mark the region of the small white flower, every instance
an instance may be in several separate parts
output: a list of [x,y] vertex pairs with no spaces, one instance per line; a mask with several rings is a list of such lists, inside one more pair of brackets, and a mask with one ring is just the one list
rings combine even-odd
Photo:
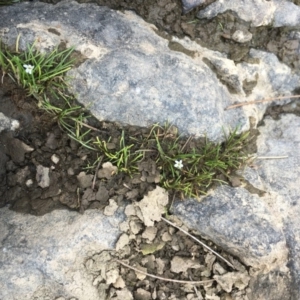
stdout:
[[180,161],[176,160],[174,166],[175,168],[182,169],[183,165],[182,160],[178,160]]
[[25,68],[25,72],[29,74],[32,74],[32,72],[34,68],[34,66],[25,64],[22,66]]

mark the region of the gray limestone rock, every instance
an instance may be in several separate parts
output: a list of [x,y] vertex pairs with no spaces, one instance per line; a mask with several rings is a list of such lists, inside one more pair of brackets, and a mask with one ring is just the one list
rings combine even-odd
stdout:
[[240,0],[233,0],[229,1],[217,0],[203,10],[198,13],[197,17],[201,19],[206,18],[211,19],[221,13],[228,11],[232,11],[236,13],[238,17],[245,21],[250,22],[253,27],[272,25],[274,27],[295,26],[299,26],[300,22],[300,7],[288,0]]
[[258,269],[272,268],[272,263],[276,260],[275,265],[287,262],[287,250],[284,236],[282,232],[282,227],[278,224],[278,220],[270,215],[267,205],[256,195],[250,195],[245,189],[241,188],[237,189],[226,186],[223,186],[215,190],[213,194],[198,202],[193,199],[177,202],[174,206],[174,211],[189,227],[199,230],[207,239],[213,239],[213,241],[224,249],[241,258],[245,264]]
[[[300,298],[300,257],[299,253],[300,245],[299,239],[300,235],[300,227],[299,223],[300,205],[299,199],[300,189],[300,140],[299,136],[300,128],[300,118],[291,114],[281,116],[280,120],[275,121],[270,118],[265,118],[263,126],[259,127],[260,134],[257,141],[258,157],[251,168],[247,168],[242,174],[248,184],[243,187],[234,188],[226,186],[220,187],[200,202],[192,200],[176,202],[173,207],[174,213],[192,228],[196,229],[206,237],[214,241],[242,260],[251,267],[253,277],[250,283],[251,293],[248,295],[249,299],[266,299],[270,300],[289,299],[296,300]],[[260,195],[246,191],[256,192],[251,186],[262,192]],[[277,157],[287,156],[281,159]]]
[[19,122],[16,120],[14,120],[5,116],[4,114],[0,112],[0,132],[4,131],[5,130],[14,130],[18,128],[19,126]]
[[[250,56],[254,59],[252,64],[244,62],[237,64],[220,53],[209,50],[188,39],[169,38],[165,39],[158,35],[154,26],[148,24],[131,12],[118,12],[91,4],[64,1],[54,6],[39,2],[30,3],[24,2],[14,6],[1,8],[0,36],[3,42],[12,47],[20,33],[19,48],[23,50],[34,41],[40,51],[49,51],[61,43],[74,47],[86,60],[68,73],[71,78],[70,89],[82,104],[86,105],[98,119],[142,126],[169,121],[178,127],[181,132],[198,136],[206,134],[209,139],[219,142],[223,137],[223,128],[235,128],[238,124],[243,131],[249,128],[249,117],[253,117],[257,124],[262,118],[269,103],[247,106],[232,110],[224,110],[230,104],[289,94],[299,86],[299,78],[273,54],[251,49]],[[234,188],[226,186],[220,187],[200,202],[190,200],[175,203],[173,209],[187,224],[238,257],[251,268],[252,276],[248,298],[258,300],[300,299],[300,226],[297,220],[300,212],[299,195],[300,182],[299,139],[300,126],[299,117],[285,114],[278,122],[267,118],[257,142],[260,156],[288,155],[288,159],[257,160],[255,169],[246,169],[243,175],[249,184],[244,187]],[[85,256],[112,246],[118,234],[117,225],[124,219],[116,212],[113,219],[104,217],[96,211],[89,211],[82,215],[72,212],[56,211],[41,217],[20,215],[3,208],[0,212],[1,240],[0,299],[26,299],[48,293],[51,299],[56,297],[55,290],[66,297],[76,297],[80,299],[98,299],[95,288],[85,274],[83,264]],[[254,26],[269,25],[272,21],[277,26],[286,26],[288,17],[282,16],[278,6],[282,4],[285,12],[293,8],[291,24],[298,24],[298,7],[284,0],[262,1],[255,0],[233,1],[215,1],[200,13],[199,17],[210,18],[229,9]],[[251,91],[245,91],[244,82],[256,82]],[[259,195],[249,193],[249,185],[263,192]],[[268,286],[272,291],[265,291],[264,286]]]
[[47,299],[39,298],[39,294],[50,299],[57,299],[60,295],[69,299],[73,297],[81,300],[100,300],[97,289],[92,283],[93,279],[89,277],[84,265],[86,260],[94,254],[106,249],[112,249],[119,235],[118,224],[125,220],[120,208],[112,217],[106,217],[97,210],[90,210],[81,215],[76,212],[57,210],[43,216],[38,217],[31,215],[19,214],[3,207],[0,211],[0,299],[7,300],[20,299],[24,300],[35,299]]
[[182,3],[183,11],[184,13],[188,13],[190,11],[194,8],[200,5],[202,5],[206,3],[206,0],[183,0],[181,1]]
[[[226,107],[234,103],[277,95],[278,87],[273,85],[273,81],[280,80],[290,83],[285,86],[285,93],[289,93],[299,85],[299,78],[290,75],[291,71],[277,60],[276,64],[266,66],[264,59],[266,53],[256,52],[257,63],[236,65],[222,54],[204,48],[187,38],[183,39],[172,37],[168,40],[158,35],[157,30],[153,25],[148,24],[132,12],[118,12],[91,4],[80,4],[76,2],[64,1],[54,6],[43,3],[23,3],[2,9],[1,38],[6,44],[13,45],[20,33],[20,49],[24,49],[35,40],[37,48],[43,51],[48,51],[63,41],[68,46],[74,46],[86,60],[67,74],[71,77],[70,89],[82,104],[89,108],[93,115],[100,120],[113,121],[121,123],[142,126],[150,126],[155,123],[164,123],[168,121],[177,126],[182,133],[200,136],[206,135],[210,140],[219,141],[224,139],[223,132],[239,126],[240,130],[250,129],[249,117],[253,117],[256,122],[260,121],[268,104],[225,111]],[[246,94],[243,88],[243,82],[253,81],[257,82],[257,88]],[[266,67],[274,75],[271,79],[265,72]]]

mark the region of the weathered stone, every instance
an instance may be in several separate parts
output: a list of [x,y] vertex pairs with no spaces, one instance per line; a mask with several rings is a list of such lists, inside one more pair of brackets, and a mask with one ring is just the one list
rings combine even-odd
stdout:
[[[233,110],[223,111],[229,104],[289,94],[299,86],[299,77],[277,59],[275,55],[253,49],[249,53],[252,63],[244,62],[237,64],[220,53],[206,49],[187,38],[183,39],[172,37],[168,41],[157,35],[155,27],[146,23],[132,12],[117,12],[91,4],[64,1],[54,6],[39,2],[19,4],[15,6],[1,8],[0,36],[5,43],[13,47],[20,32],[19,49],[25,49],[36,40],[37,49],[48,52],[62,42],[68,46],[73,46],[86,60],[68,74],[73,78],[70,86],[80,102],[86,105],[98,119],[143,126],[167,120],[176,125],[181,132],[198,136],[206,134],[209,139],[216,141],[223,139],[223,128],[241,126],[241,131],[249,128],[249,117],[254,117],[257,124],[262,118],[269,103],[247,106]],[[199,203],[190,200],[174,204],[174,211],[190,226],[238,257],[250,267],[251,275],[248,296],[249,300],[296,300],[300,299],[299,214],[300,175],[299,166],[299,116],[285,115],[278,122],[267,118],[258,140],[259,156],[289,155],[285,160],[257,160],[255,169],[246,169],[243,175],[250,185],[236,188],[224,186],[217,189]],[[112,227],[108,218],[99,221],[97,211],[90,211],[81,216],[74,213],[57,211],[40,218],[19,215],[5,209],[0,211],[2,243],[0,278],[0,299],[30,299],[41,296],[91,299],[104,298],[108,286],[96,280],[98,291],[87,276],[82,265],[88,250],[91,254],[111,245],[117,234],[118,220]],[[261,1],[255,0],[241,1],[216,1],[199,13],[199,17],[209,18],[230,9],[253,26],[267,25],[274,21],[275,26],[299,26],[299,7],[286,0]],[[143,212],[148,210],[148,203],[143,203],[128,211],[128,215],[135,214],[145,222]],[[296,50],[300,38],[296,30],[285,48]],[[122,235],[116,248],[123,248],[129,241],[129,236]],[[255,82],[253,88],[245,94],[243,82]],[[159,214],[145,220],[148,225],[161,218]],[[206,276],[210,275],[215,257],[211,256],[211,260],[206,262],[210,267]],[[97,174],[101,178],[108,178],[115,172],[110,170],[107,174]],[[263,193],[250,195],[251,185]],[[90,186],[92,178],[88,178],[86,187]],[[5,162],[5,157],[1,157],[1,167]],[[164,205],[157,205],[162,213]],[[109,231],[109,237],[100,235]],[[73,198],[77,195],[70,193],[69,197]],[[116,280],[117,274],[112,274]]]
[[272,24],[273,27],[294,26],[299,26],[300,22],[300,7],[291,2],[287,0],[243,0],[245,1],[235,0],[227,1],[217,0],[203,10],[199,12],[197,16],[201,19],[206,18],[210,19],[213,18],[219,14],[227,11],[231,11],[235,12],[238,16],[240,18],[247,22],[251,22],[251,26],[255,27],[262,26],[266,26]]
[[143,221],[146,226],[152,226],[154,225],[154,221],[159,221],[161,220],[161,216],[165,211],[165,207],[167,206],[168,202],[168,194],[166,190],[158,186],[152,191],[148,192],[140,202],[135,203],[135,207],[140,209],[141,213],[141,216],[137,216]]
[[238,30],[233,33],[232,38],[233,40],[239,43],[244,43],[249,42],[252,38],[252,34],[248,31],[247,31]]
[[257,195],[249,195],[247,191],[241,188],[237,190],[228,186],[224,186],[217,189],[213,195],[205,197],[200,203],[193,199],[178,203],[174,206],[176,214],[183,218],[184,222],[193,228],[198,230],[209,239],[213,238],[216,243],[233,254],[243,259],[243,262],[256,268],[263,268],[265,265],[270,267],[275,258],[277,262],[282,263],[287,261],[287,251],[283,234],[276,218],[270,218],[267,206],[261,201]]
[[13,136],[12,132],[6,132],[6,131],[1,133],[0,138],[1,151],[5,153],[10,156],[13,161],[14,162],[19,163],[23,162],[25,158],[25,154],[34,150],[34,149],[26,144],[22,141],[18,139]]
[[18,128],[19,126],[19,122],[16,120],[11,119],[7,117],[2,113],[0,111],[0,132],[4,130],[14,130]]
[[43,300],[47,294],[52,300],[62,295],[68,299],[72,297],[79,299],[99,299],[97,287],[92,285],[92,280],[84,266],[86,259],[104,249],[112,249],[119,233],[118,224],[124,220],[124,215],[120,213],[109,218],[104,216],[96,210],[90,210],[81,215],[76,212],[61,210],[55,211],[40,217],[15,213],[3,207],[0,211],[0,260],[1,264],[0,273],[0,298],[7,300],[20,299],[24,300],[35,299],[35,295],[43,295]]
[[77,179],[80,187],[82,188],[86,188],[91,187],[93,178],[93,175],[89,174],[84,173],[86,172],[81,172],[77,175]]
[[184,14],[185,13],[187,13],[194,8],[200,5],[201,5],[205,4],[206,0],[181,0],[183,9]]
[[[242,174],[249,184],[244,187],[233,188],[226,186],[219,187],[210,195],[203,198],[201,202],[190,200],[177,202],[173,204],[174,211],[182,220],[192,228],[196,228],[204,236],[214,241],[228,251],[241,259],[246,265],[251,266],[251,274],[249,299],[266,299],[270,300],[289,299],[300,299],[300,257],[299,253],[300,245],[299,239],[300,233],[299,217],[300,211],[299,195],[300,191],[300,160],[299,156],[300,146],[300,118],[291,114],[281,116],[280,120],[276,121],[265,117],[264,126],[259,127],[260,134],[257,141],[258,153],[259,158],[254,162],[254,168],[247,168]],[[245,189],[254,190],[251,186],[256,188],[256,192],[263,191],[260,195],[252,194]],[[288,156],[281,158],[275,158],[279,156]],[[267,285],[269,293],[265,290]]]
[[124,246],[128,245],[129,241],[129,236],[127,234],[123,233],[119,238],[116,244],[116,251],[118,251],[124,247]]
[[118,208],[118,204],[116,203],[114,199],[109,199],[109,205],[105,207],[104,212],[104,213],[106,216],[110,216],[114,215]]
[[195,260],[183,257],[178,256],[174,256],[171,261],[171,266],[170,270],[175,273],[186,272],[189,268],[193,269],[197,269],[201,267],[201,265]]
[[38,165],[36,168],[36,180],[39,186],[43,188],[49,187],[50,183],[49,170],[51,170],[47,167],[41,166],[43,165]]
[[[156,34],[156,27],[148,24],[131,12],[122,13],[92,4],[78,4],[77,2],[63,1],[54,6],[39,2],[31,3],[22,3],[15,6],[2,8],[2,22],[0,28],[9,28],[1,33],[2,41],[9,45],[14,45],[17,37],[20,33],[19,48],[24,49],[36,39],[36,47],[42,51],[48,51],[56,46],[63,40],[67,46],[74,46],[86,60],[79,66],[70,71],[70,90],[74,92],[81,103],[87,106],[99,120],[117,121],[121,123],[144,126],[167,121],[177,126],[182,133],[200,136],[205,135],[214,142],[224,140],[223,132],[239,126],[242,131],[250,127],[249,116],[259,122],[268,104],[242,108],[238,110],[223,111],[230,104],[247,100],[268,97],[273,94],[277,95],[283,90],[277,90],[264,70],[266,66],[262,58],[269,54],[256,52],[257,64],[241,64],[237,66],[230,60],[218,53],[204,48],[186,38],[182,40],[171,36],[169,41]],[[267,67],[277,80],[290,82],[284,94],[296,89],[295,77],[299,81],[295,75],[291,77],[288,71],[278,74],[276,67],[271,65]],[[252,93],[246,95],[242,88],[244,81],[252,81],[258,82]],[[215,69],[206,66],[205,60],[211,63]],[[267,7],[269,2],[263,2]]]

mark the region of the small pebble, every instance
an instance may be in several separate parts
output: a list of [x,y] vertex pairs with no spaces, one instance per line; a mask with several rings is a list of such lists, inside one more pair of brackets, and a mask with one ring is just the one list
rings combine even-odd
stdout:
[[59,161],[60,160],[58,155],[54,154],[51,156],[52,163],[53,162],[55,164],[57,164]]
[[50,169],[47,167],[41,166],[43,165],[38,165],[36,169],[36,179],[40,187],[45,188],[50,186],[50,182],[49,171]]
[[247,31],[238,30],[234,32],[232,36],[232,40],[233,40],[239,43],[244,43],[249,42],[252,38],[252,34],[248,31]]
[[33,180],[32,179],[28,179],[26,182],[26,186],[28,187],[32,186],[33,182]]
[[112,199],[109,199],[109,205],[105,207],[104,211],[104,215],[109,216],[115,215],[114,214],[118,208],[118,206],[116,202]]
[[19,128],[20,126],[20,125],[19,121],[15,120],[14,119],[11,123],[11,130],[14,131],[14,130]]
[[69,176],[71,176],[75,174],[74,170],[70,167],[71,168],[68,168],[67,172]]
[[167,232],[163,233],[162,237],[162,241],[167,242],[172,240],[172,236]]

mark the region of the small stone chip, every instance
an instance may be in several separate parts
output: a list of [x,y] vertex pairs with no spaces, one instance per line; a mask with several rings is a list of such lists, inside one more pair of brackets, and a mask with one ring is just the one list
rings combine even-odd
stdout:
[[60,159],[58,155],[54,154],[51,156],[51,161],[55,164],[57,164],[58,163]]
[[117,297],[112,298],[115,300],[132,300],[134,299],[130,291],[126,288],[125,288],[121,290],[118,290],[116,291]]
[[232,290],[233,286],[237,287],[240,290],[244,289],[248,284],[250,280],[250,276],[246,273],[236,272],[231,272],[223,275],[216,275],[213,277],[224,290],[229,294]]
[[239,30],[237,30],[233,33],[232,38],[233,40],[239,43],[244,43],[249,42],[252,38],[252,33],[250,33],[250,32],[246,30],[245,31]]
[[165,211],[165,207],[168,203],[168,192],[164,189],[158,186],[152,191],[151,191],[146,195],[144,197],[140,202],[136,203],[136,207],[140,208],[141,214],[141,219],[147,227],[148,226],[152,226],[154,225],[154,221],[159,221],[161,220],[161,216]]
[[[137,278],[137,279],[142,280],[143,280],[148,276],[144,274],[137,271],[135,271]],[[141,272],[147,273],[147,268],[146,268],[139,266],[134,267],[138,270],[143,271]]]
[[157,228],[153,226],[149,226],[151,227],[146,227],[146,228],[142,234],[142,238],[146,239],[150,242],[154,240],[156,236],[157,232]]
[[106,272],[106,284],[112,284],[116,282],[119,276],[119,272],[118,269],[113,269]]
[[79,186],[82,188],[87,188],[91,186],[92,185],[93,175],[89,174],[86,174],[85,172],[81,172],[77,175],[77,179],[79,183]]
[[163,233],[162,237],[162,241],[167,242],[172,240],[172,236],[167,232]]
[[32,186],[33,182],[33,180],[32,179],[28,179],[25,184],[26,184],[27,188],[28,187]]
[[37,168],[36,176],[36,180],[38,184],[41,188],[45,188],[50,186],[50,182],[49,171],[50,169],[47,167],[41,166],[43,165],[38,165]]
[[151,293],[141,288],[138,288],[136,292],[134,293],[135,297],[134,299],[142,300],[151,299]]
[[102,165],[102,169],[99,170],[97,174],[98,178],[103,178],[110,179],[113,175],[117,173],[118,168],[117,167],[112,165],[110,162],[107,162]]
[[124,288],[126,285],[122,277],[120,275],[116,280],[113,285],[115,288]]
[[143,229],[141,228],[143,228],[141,223],[135,220],[131,220],[130,223],[129,222],[131,232],[136,235],[137,234]]
[[118,251],[124,247],[125,246],[129,244],[129,237],[128,235],[124,233],[125,234],[122,234],[117,242],[116,247],[116,251]]
[[190,268],[195,268],[193,269],[201,268],[202,266],[194,260],[187,258],[176,256],[172,258],[171,265],[171,271],[175,273],[185,272]]
[[119,228],[121,231],[126,232],[129,230],[129,225],[127,221],[123,221],[125,222],[120,223]]
[[114,214],[118,208],[118,204],[116,203],[114,199],[109,199],[109,205],[104,208],[104,215],[109,216],[115,215]]
[[131,216],[132,215],[136,215],[136,210],[134,206],[135,205],[129,204],[131,205],[127,205],[124,212],[127,217]]

